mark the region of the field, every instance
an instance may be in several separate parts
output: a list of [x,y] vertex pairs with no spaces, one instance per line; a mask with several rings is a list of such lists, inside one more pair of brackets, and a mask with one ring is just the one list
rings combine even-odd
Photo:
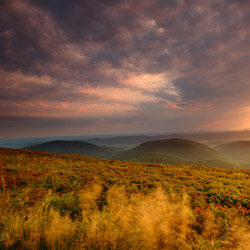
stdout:
[[153,164],[143,164],[101,159],[79,155],[69,155],[10,149],[0,149],[0,249],[143,249],[249,249],[250,245],[250,171],[199,166]]

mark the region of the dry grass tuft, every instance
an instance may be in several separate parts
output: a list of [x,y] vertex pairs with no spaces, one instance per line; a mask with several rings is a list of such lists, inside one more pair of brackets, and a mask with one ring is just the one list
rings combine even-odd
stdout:
[[[50,191],[40,203],[25,210],[18,211],[9,209],[1,210],[0,219],[0,235],[5,237],[2,241],[2,249],[83,249],[90,250],[98,249],[102,250],[115,249],[149,250],[166,249],[170,250],[187,249],[232,249],[245,250],[249,249],[250,243],[249,225],[243,219],[234,217],[237,214],[231,214],[229,218],[220,217],[213,210],[207,209],[194,211],[187,194],[166,194],[162,188],[158,188],[148,194],[126,192],[125,186],[113,186],[108,189],[96,184],[79,191],[79,197],[81,212],[81,216],[74,220],[68,213],[61,215],[59,208],[51,206],[51,201],[55,198]],[[1,199],[0,204],[7,207],[6,203],[10,196],[6,192],[5,200]],[[29,189],[25,189],[23,193],[29,193]],[[102,200],[103,205],[99,207]]]
[[90,249],[177,249],[185,248],[187,245],[187,237],[192,231],[189,218],[193,215],[186,196],[182,199],[175,197],[168,197],[161,188],[149,195],[134,194],[128,198],[123,187],[112,187],[107,194],[107,200],[108,204],[102,212],[95,210],[89,219],[88,227],[85,227],[85,232],[86,238],[82,238],[83,246],[91,246]]

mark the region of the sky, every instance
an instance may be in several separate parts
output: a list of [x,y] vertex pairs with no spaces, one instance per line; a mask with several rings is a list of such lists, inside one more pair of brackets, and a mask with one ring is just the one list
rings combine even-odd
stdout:
[[0,138],[34,137],[68,135],[143,133],[169,133],[179,131],[236,130],[250,128],[250,0],[88,0],[0,0]]

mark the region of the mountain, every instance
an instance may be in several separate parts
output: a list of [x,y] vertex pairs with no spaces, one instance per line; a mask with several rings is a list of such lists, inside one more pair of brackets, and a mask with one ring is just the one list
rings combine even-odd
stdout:
[[241,131],[230,131],[222,132],[188,133],[179,133],[163,135],[156,135],[152,136],[148,135],[123,136],[101,138],[93,138],[80,140],[86,142],[95,144],[101,146],[136,146],[142,143],[149,141],[153,141],[169,139],[180,138],[188,140],[192,140],[207,144],[214,146],[223,143],[235,140],[243,140],[250,139],[250,130],[245,130]]
[[84,155],[97,157],[106,158],[113,155],[114,154],[120,153],[122,150],[118,148],[112,147],[103,147],[95,145],[90,143],[78,141],[68,141],[54,140],[56,141],[52,141],[32,146],[26,147],[24,149],[34,150],[38,151],[49,152],[57,153],[72,154],[82,154]]
[[186,164],[197,165],[218,166],[235,167],[233,163],[228,160],[224,155],[205,145],[194,141],[176,138],[170,139],[146,142],[134,148],[121,153],[115,157],[117,159],[130,161],[143,162],[152,162],[174,164]]
[[248,140],[246,141],[235,141],[227,143],[214,147],[214,149],[225,154],[229,157],[241,163],[249,163],[250,166],[250,141]]
[[175,139],[170,139],[146,142],[141,144],[140,145],[129,150],[124,151],[124,149],[115,147],[98,146],[91,143],[76,141],[67,141],[57,140],[44,143],[23,148],[26,149],[46,152],[70,154],[80,154],[94,157],[115,159],[140,162],[153,162],[173,164],[181,164],[200,165],[215,166],[236,167],[231,163],[222,154],[203,144],[189,140],[174,138]]

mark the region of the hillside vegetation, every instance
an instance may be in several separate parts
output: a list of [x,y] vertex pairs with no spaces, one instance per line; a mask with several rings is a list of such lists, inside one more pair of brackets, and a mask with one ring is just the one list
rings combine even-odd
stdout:
[[159,163],[176,164],[189,164],[196,165],[217,166],[232,167],[236,167],[233,163],[228,160],[224,155],[205,145],[200,143],[188,140],[176,138],[163,140],[146,142],[138,146],[127,151],[123,152],[116,156],[117,159],[130,161],[141,162],[147,162],[151,163],[155,162]]
[[39,151],[46,152],[58,153],[71,154],[81,154],[89,156],[99,157],[104,158],[108,158],[115,154],[123,151],[118,148],[101,146],[93,145],[95,144],[85,142],[77,141],[72,141],[54,140],[56,141],[52,141],[31,146],[24,148],[26,149]]
[[178,164],[187,164],[199,166],[199,165],[212,166],[220,166],[232,168],[237,168],[238,166],[232,158],[228,157],[205,145],[197,142],[183,139],[173,138],[175,139],[170,139],[146,142],[129,150],[125,150],[124,148],[99,146],[89,143],[77,141],[52,141],[24,148],[27,149],[45,152],[72,154],[81,154],[89,156],[99,157],[109,159],[116,159],[125,161],[129,161],[147,163],[161,163],[177,165]]
[[142,164],[101,159],[78,155],[69,155],[10,149],[0,149],[0,249],[150,249],[249,249],[250,241],[249,229],[250,209],[250,171],[206,167],[197,167],[184,165]]
[[216,150],[223,153],[232,159],[236,161],[241,165],[245,167],[250,167],[250,141],[233,141],[235,142],[231,142],[220,145],[214,148]]

